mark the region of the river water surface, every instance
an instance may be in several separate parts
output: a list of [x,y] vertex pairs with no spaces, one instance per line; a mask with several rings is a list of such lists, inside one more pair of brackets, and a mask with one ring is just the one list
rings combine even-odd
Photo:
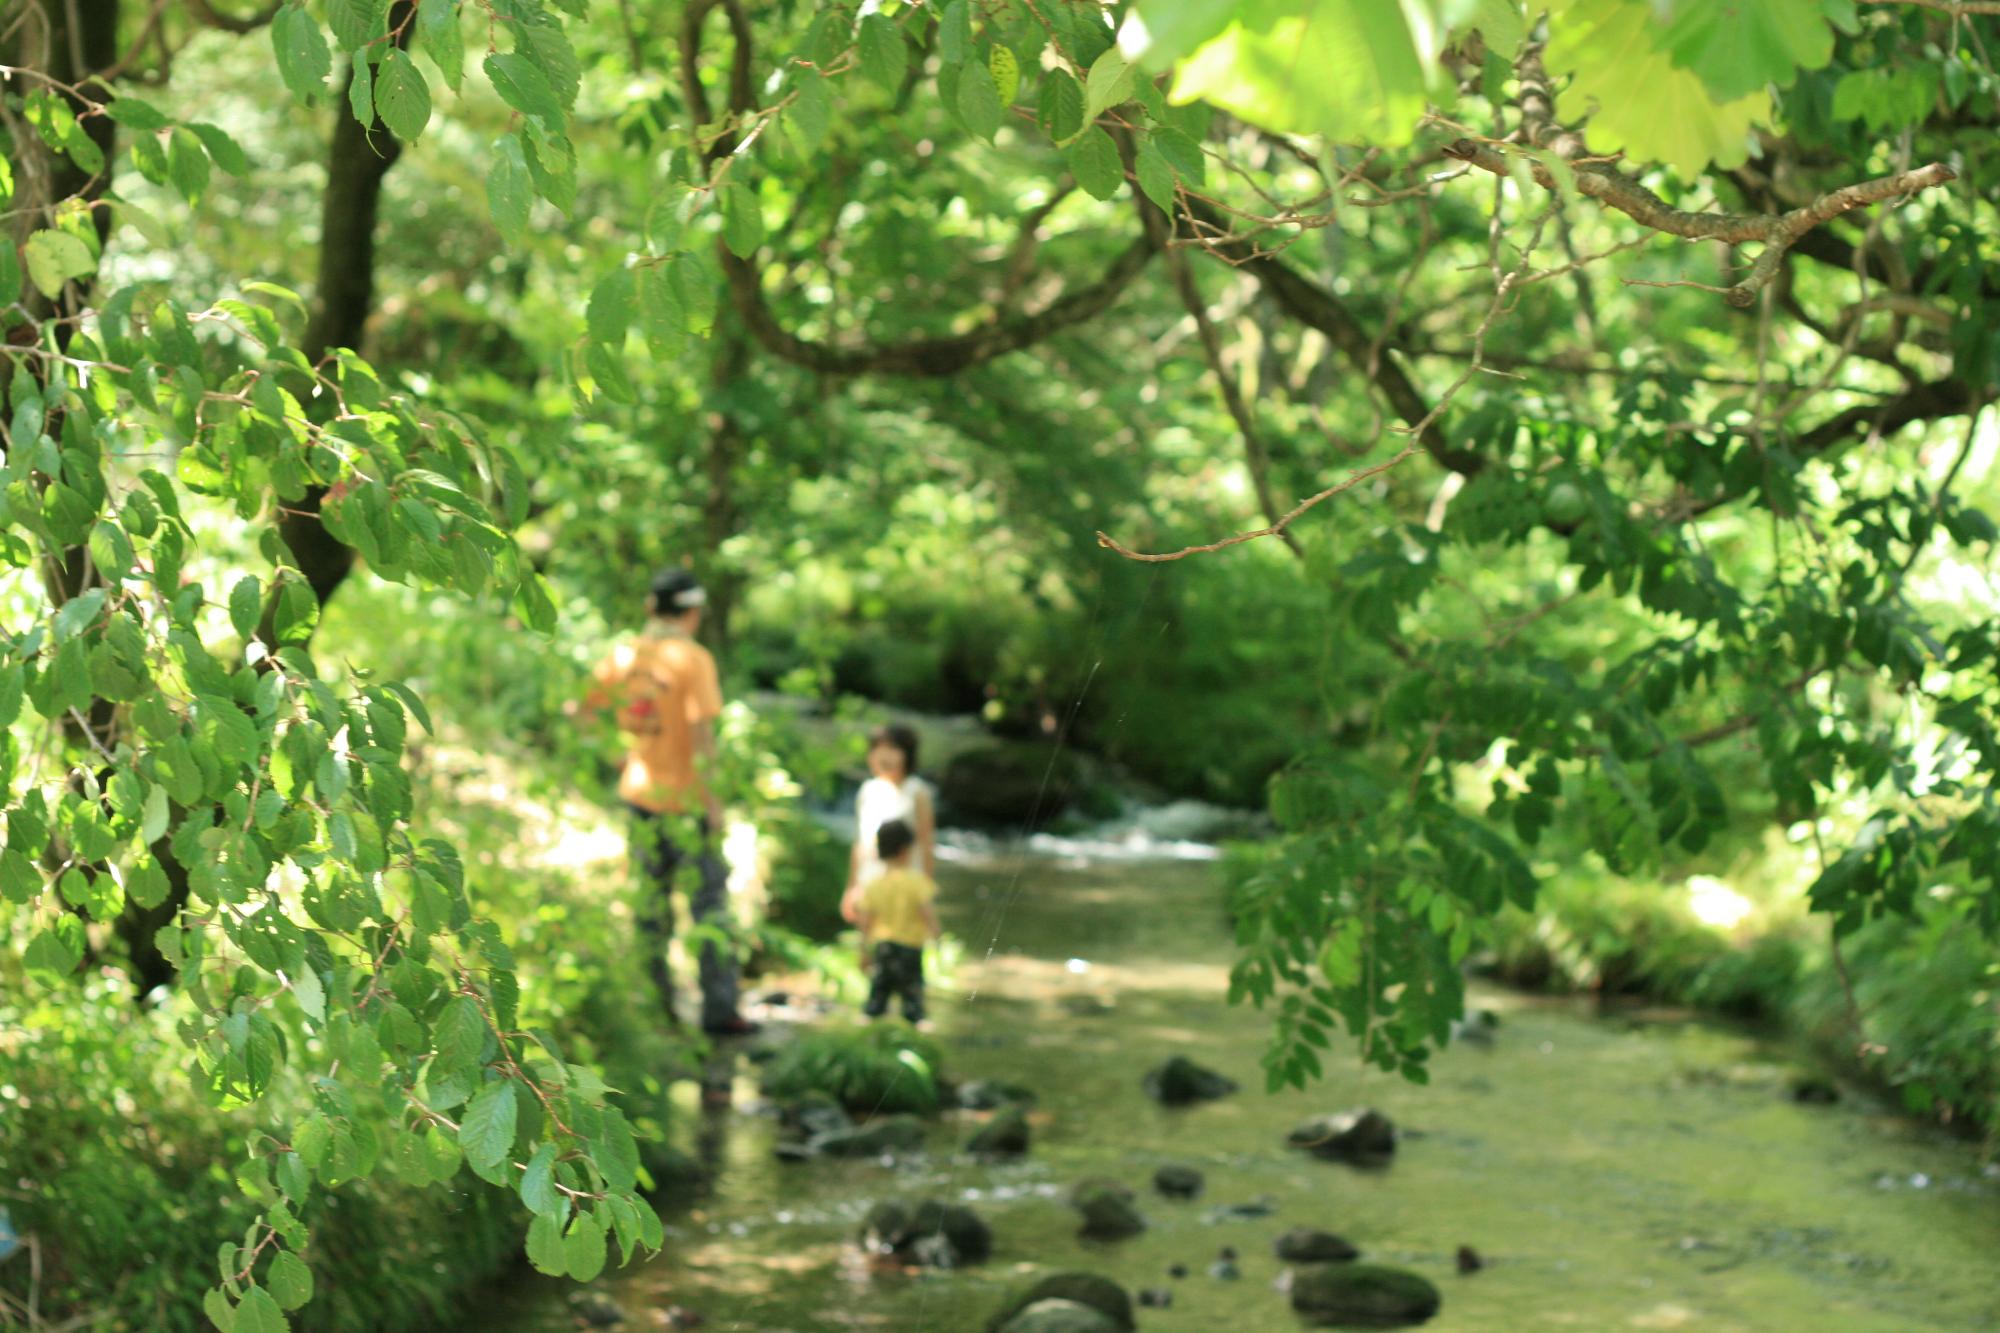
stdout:
[[[715,1174],[711,1192],[666,1208],[667,1251],[598,1283],[638,1328],[660,1327],[675,1304],[701,1312],[703,1329],[776,1333],[863,1329],[975,1333],[1013,1288],[1039,1273],[1081,1269],[1173,1294],[1170,1308],[1140,1310],[1143,1330],[1293,1330],[1271,1241],[1295,1225],[1337,1231],[1372,1260],[1418,1271],[1444,1293],[1432,1330],[1616,1329],[1914,1331],[2000,1328],[2000,1185],[1972,1148],[1848,1094],[1838,1106],[1799,1106],[1787,1096],[1788,1054],[1743,1031],[1661,1015],[1598,1016],[1589,1006],[1484,989],[1473,1000],[1499,1014],[1495,1041],[1442,1052],[1428,1088],[1360,1068],[1337,1043],[1323,1085],[1267,1096],[1258,1064],[1266,1018],[1223,1003],[1231,948],[1212,864],[993,853],[943,867],[943,917],[966,957],[933,1005],[952,1078],[998,1078],[1038,1089],[1033,1150],[1016,1164],[980,1164],[956,1153],[978,1120],[949,1114],[933,1127],[929,1155],[903,1163],[776,1160],[774,1121],[757,1113],[754,1068],[744,1064],[734,1110],[699,1111],[692,1087],[675,1130]],[[860,1219],[875,1200],[930,1197],[967,1201],[993,1226],[996,1255],[981,1267],[915,1274],[872,1272],[852,1243]],[[1406,1134],[1392,1166],[1366,1173],[1287,1151],[1284,1134],[1309,1115],[1363,1104],[1385,1111]],[[1150,1228],[1131,1241],[1080,1242],[1066,1190],[1091,1176],[1119,1178],[1138,1191]],[[1244,1091],[1213,1104],[1168,1111],[1142,1095],[1143,1071],[1178,1051],[1239,1080]],[[508,1288],[476,1326],[527,1333],[575,1327],[564,1284],[531,1277]],[[1173,1161],[1205,1172],[1206,1194],[1189,1202],[1149,1194],[1153,1169]],[[1239,1252],[1240,1281],[1207,1275],[1222,1246]],[[1263,1200],[1273,1211],[1255,1219],[1224,1215],[1223,1207]],[[1464,1244],[1488,1265],[1461,1277],[1453,1255]]]

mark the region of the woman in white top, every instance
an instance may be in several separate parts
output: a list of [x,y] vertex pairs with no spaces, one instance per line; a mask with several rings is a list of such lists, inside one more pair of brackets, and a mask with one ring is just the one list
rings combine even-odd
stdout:
[[930,785],[915,775],[919,739],[911,727],[888,724],[871,733],[866,762],[872,776],[863,783],[856,797],[857,835],[850,862],[850,877],[840,905],[844,920],[855,921],[861,888],[883,872],[877,848],[877,832],[889,820],[902,820],[916,831],[914,866],[928,877],[935,878],[935,817]]

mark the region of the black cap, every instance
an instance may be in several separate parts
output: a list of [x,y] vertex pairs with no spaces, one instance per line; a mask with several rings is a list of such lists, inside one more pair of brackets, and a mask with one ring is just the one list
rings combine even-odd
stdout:
[[705,606],[706,592],[693,574],[684,569],[675,568],[662,571],[653,578],[650,591],[656,613],[663,615],[676,615]]

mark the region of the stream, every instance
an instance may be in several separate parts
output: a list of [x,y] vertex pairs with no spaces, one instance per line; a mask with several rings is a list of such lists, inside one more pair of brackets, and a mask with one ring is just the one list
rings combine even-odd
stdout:
[[[1799,1105],[1788,1094],[1793,1055],[1746,1030],[1640,1009],[1604,1016],[1594,1005],[1476,987],[1471,1002],[1498,1015],[1492,1043],[1458,1045],[1437,1056],[1428,1088],[1361,1068],[1337,1037],[1324,1084],[1267,1096],[1258,1061],[1268,1029],[1264,1014],[1223,1003],[1232,948],[1213,865],[1194,858],[1107,857],[1044,843],[1041,849],[978,847],[940,868],[943,923],[965,948],[949,989],[933,986],[933,1010],[952,1079],[1001,1079],[1037,1089],[1033,1149],[1016,1163],[979,1163],[956,1152],[981,1118],[949,1112],[932,1127],[928,1154],[896,1164],[819,1159],[788,1165],[773,1155],[779,1127],[759,1106],[754,1064],[741,1062],[731,1109],[703,1111],[690,1084],[673,1132],[715,1175],[709,1193],[662,1207],[668,1244],[657,1260],[610,1272],[595,1286],[627,1312],[626,1328],[664,1328],[671,1305],[699,1311],[703,1329],[775,1333],[867,1329],[976,1333],[1012,1291],[1043,1273],[1077,1269],[1173,1294],[1170,1308],[1138,1310],[1143,1330],[1295,1329],[1271,1243],[1292,1226],[1319,1227],[1347,1238],[1370,1260],[1419,1272],[1444,1293],[1431,1329],[1967,1330],[2000,1328],[2000,1180],[1968,1144],[1889,1112],[1850,1089],[1836,1105]],[[876,1200],[964,1201],[992,1225],[995,1253],[987,1263],[954,1271],[873,1270],[854,1242],[859,1221]],[[1313,1114],[1367,1105],[1387,1113],[1405,1135],[1388,1169],[1362,1172],[1286,1149],[1286,1132]],[[1110,1177],[1133,1187],[1150,1226],[1128,1241],[1082,1242],[1066,1192],[1084,1177]],[[576,1328],[567,1284],[527,1275],[503,1288],[471,1327],[522,1332]],[[1218,1102],[1166,1110],[1140,1092],[1142,1073],[1177,1052],[1239,1080],[1244,1090]],[[1207,1176],[1202,1197],[1175,1201],[1149,1189],[1156,1166],[1190,1164]],[[1208,1276],[1222,1246],[1239,1252],[1240,1281]],[[1474,1248],[1487,1266],[1462,1277],[1453,1259],[1460,1245]],[[1244,1219],[1219,1210],[1262,1199],[1270,1215]]]

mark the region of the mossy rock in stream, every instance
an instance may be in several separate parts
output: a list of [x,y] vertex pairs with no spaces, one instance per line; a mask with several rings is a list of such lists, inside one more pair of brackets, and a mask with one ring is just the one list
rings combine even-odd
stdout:
[[1070,1300],[1050,1299],[1036,1302],[1003,1325],[999,1333],[1123,1333],[1122,1327],[1094,1308]]
[[1124,1239],[1146,1230],[1146,1222],[1136,1208],[1132,1191],[1115,1181],[1087,1180],[1077,1185],[1072,1194],[1071,1204],[1084,1216],[1079,1234],[1088,1239],[1103,1240]]
[[[1039,1304],[1062,1302],[1092,1311],[1105,1321],[1105,1326],[1123,1333],[1136,1327],[1131,1296],[1116,1281],[1095,1274],[1068,1272],[1049,1275],[1013,1299],[987,1323],[987,1333],[1018,1333],[1014,1322]],[[1063,1325],[1051,1323],[1048,1329],[1061,1330]],[[1088,1324],[1077,1324],[1078,1329],[1088,1329]]]
[[811,1142],[812,1150],[821,1154],[838,1157],[870,1157],[917,1151],[924,1146],[926,1130],[922,1121],[910,1115],[891,1115],[875,1118],[855,1128],[821,1136]]
[[1371,1264],[1344,1263],[1307,1266],[1296,1271],[1290,1295],[1294,1310],[1310,1324],[1323,1327],[1389,1328],[1419,1325],[1436,1315],[1441,1305],[1441,1294],[1429,1281],[1413,1273]]
[[927,1199],[911,1209],[894,1202],[881,1202],[872,1207],[861,1229],[860,1240],[864,1248],[931,1267],[952,1268],[985,1261],[992,1253],[992,1232],[984,1220],[965,1206]]
[[1019,1105],[1008,1105],[999,1110],[972,1137],[966,1145],[966,1152],[980,1156],[1018,1156],[1027,1152],[1030,1142],[1030,1130],[1025,1113]]
[[1221,1098],[1237,1092],[1239,1085],[1233,1080],[1197,1064],[1184,1056],[1175,1055],[1144,1075],[1142,1085],[1146,1094],[1165,1105],[1182,1106]]
[[1025,829],[1048,824],[1068,809],[1080,788],[1080,765],[1074,754],[1051,743],[1009,741],[967,750],[953,758],[939,781],[939,799],[959,819],[983,825]]
[[1386,1166],[1396,1150],[1397,1132],[1393,1122],[1373,1109],[1361,1109],[1316,1117],[1303,1123],[1292,1131],[1287,1140],[1289,1146],[1303,1149],[1320,1158],[1362,1166]]

